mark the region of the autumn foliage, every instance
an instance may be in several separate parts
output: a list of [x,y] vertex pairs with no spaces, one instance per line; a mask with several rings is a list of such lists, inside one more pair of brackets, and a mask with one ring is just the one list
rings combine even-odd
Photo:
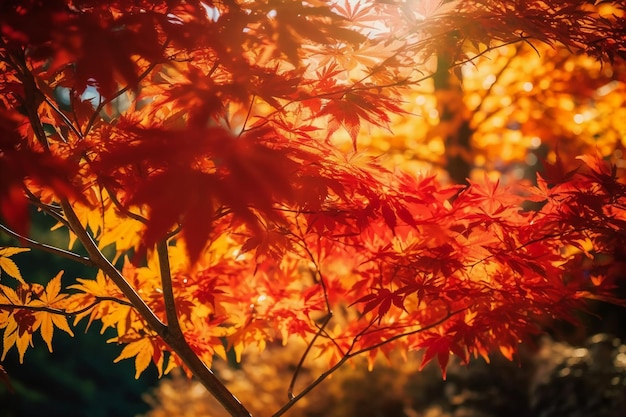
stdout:
[[[72,326],[84,319],[118,331],[114,342],[124,345],[117,360],[134,359],[138,376],[153,362],[162,374],[179,365],[197,376],[234,416],[247,413],[208,370],[215,355],[224,357],[231,348],[239,359],[247,346],[298,339],[308,346],[303,355],[321,355],[330,365],[315,385],[351,357],[422,349],[424,363],[436,359],[444,374],[451,353],[466,361],[498,350],[511,359],[520,343],[549,318],[572,319],[588,298],[619,302],[614,294],[626,245],[626,187],[614,159],[606,158],[624,139],[623,125],[616,125],[612,144],[574,158],[553,146],[535,182],[494,176],[489,147],[481,154],[483,171],[460,185],[440,180],[436,170],[417,172],[410,163],[427,143],[399,161],[381,155],[394,141],[395,128],[419,138],[426,116],[416,113],[411,100],[429,95],[421,90],[435,79],[433,97],[443,104],[427,138],[475,166],[469,146],[450,139],[464,123],[480,143],[494,104],[484,97],[472,109],[476,119],[445,120],[459,86],[472,77],[461,74],[491,52],[496,66],[506,50],[533,56],[554,53],[612,68],[610,74],[601,71],[587,98],[607,83],[623,91],[626,19],[620,2],[456,1],[206,1],[4,1],[0,7],[0,227],[24,246],[41,249],[94,267],[95,278],[54,276],[45,286],[28,281],[12,259],[26,248],[0,248],[0,327],[3,331],[3,357],[14,346],[22,359],[37,332],[52,351],[54,330],[72,333]],[[28,238],[30,206],[52,217],[71,235],[69,248],[55,248]],[[551,136],[539,127],[553,123],[534,114],[509,129],[524,137]],[[281,414],[310,389],[293,392]],[[530,97],[515,102],[523,112]],[[456,117],[468,117],[461,105]],[[74,252],[79,245],[88,256]]]

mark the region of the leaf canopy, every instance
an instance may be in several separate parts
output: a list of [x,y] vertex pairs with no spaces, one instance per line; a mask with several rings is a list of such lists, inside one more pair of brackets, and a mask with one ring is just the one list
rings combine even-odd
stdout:
[[[152,361],[162,374],[185,361],[167,334],[179,328],[184,344],[206,364],[232,348],[239,359],[249,345],[262,349],[273,340],[301,339],[334,365],[358,354],[389,354],[391,349],[424,349],[424,363],[436,359],[444,372],[451,353],[466,361],[498,350],[511,359],[519,343],[533,333],[546,317],[571,319],[587,298],[619,302],[613,293],[623,274],[616,265],[626,246],[626,187],[623,176],[623,116],[602,117],[624,103],[625,8],[620,2],[458,1],[242,1],[4,1],[0,8],[0,214],[4,231],[23,239],[28,235],[30,205],[42,210],[71,234],[69,248],[39,247],[97,267],[96,279],[80,278],[64,286],[59,273],[43,287],[22,277],[12,257],[23,249],[0,248],[0,268],[19,283],[0,283],[0,327],[3,331],[3,355],[15,345],[22,359],[38,330],[51,351],[54,329],[72,333],[69,316],[117,330],[111,341],[125,345],[116,361],[134,358],[138,377]],[[547,146],[545,168],[533,184],[498,172],[502,165],[530,157],[526,150]],[[444,166],[455,157],[478,168],[464,186],[448,183],[432,166]],[[551,64],[525,79],[521,68]],[[78,241],[88,250],[88,259],[70,251]],[[576,138],[556,150],[560,138]],[[419,171],[425,158],[433,172]],[[105,246],[115,254],[105,259]],[[531,200],[535,209],[522,209]]]

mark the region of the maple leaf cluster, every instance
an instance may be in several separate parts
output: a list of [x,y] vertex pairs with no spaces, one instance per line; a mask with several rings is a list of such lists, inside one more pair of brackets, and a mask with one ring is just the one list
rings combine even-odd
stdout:
[[[1,357],[2,361],[11,347],[17,346],[21,362],[27,348],[32,345],[32,336],[35,331],[39,331],[48,348],[52,352],[52,340],[55,327],[73,336],[71,329],[65,316],[59,313],[65,311],[67,294],[62,293],[61,279],[62,273],[51,279],[45,287],[37,284],[27,284],[21,277],[18,270],[13,270],[10,274],[15,276],[21,283],[16,290],[5,285],[0,285],[0,304],[2,304],[0,315],[0,326],[3,330],[3,351]],[[4,255],[0,260],[4,261],[2,267],[6,272],[11,271],[6,264],[9,255],[21,252],[19,248],[3,248],[0,252]]]
[[[532,40],[562,45],[610,63],[625,54],[623,7],[614,3],[612,15],[600,14],[586,2],[487,1],[347,2],[209,1],[5,1],[0,8],[0,212],[3,230],[26,242],[28,205],[33,205],[57,220],[71,235],[69,248],[45,249],[98,268],[98,275],[62,288],[59,274],[43,288],[24,281],[10,258],[18,249],[0,250],[0,267],[19,283],[0,286],[0,327],[4,332],[4,354],[15,344],[22,358],[34,332],[39,330],[50,348],[54,326],[71,334],[66,317],[99,322],[118,331],[113,341],[125,345],[118,359],[134,358],[138,376],[152,361],[161,372],[190,363],[187,347],[206,364],[232,348],[239,358],[247,346],[299,338],[337,365],[358,354],[386,354],[393,349],[424,349],[424,363],[436,358],[444,372],[451,352],[465,361],[498,349],[511,359],[517,347],[546,317],[572,319],[572,310],[584,308],[585,297],[617,301],[612,294],[621,273],[614,268],[625,247],[626,189],[616,170],[597,157],[583,156],[578,170],[539,177],[536,186],[505,186],[487,177],[464,186],[442,185],[434,176],[387,169],[377,157],[358,151],[358,140],[369,125],[392,129],[392,116],[409,117],[401,98],[435,74],[429,65],[435,55],[449,55],[450,71],[501,45]],[[78,241],[88,251],[87,259],[71,251]],[[103,248],[112,247],[112,259],[104,258]],[[529,200],[539,208],[522,210]],[[179,330],[184,344],[170,335]]]

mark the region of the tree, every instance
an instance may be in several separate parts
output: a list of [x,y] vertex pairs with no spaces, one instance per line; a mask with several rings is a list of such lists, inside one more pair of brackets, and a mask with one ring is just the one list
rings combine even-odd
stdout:
[[[624,9],[618,2],[563,1],[556,5],[533,1],[310,1],[75,1],[5,1],[0,8],[0,98],[0,201],[1,229],[25,246],[1,248],[0,326],[3,330],[3,356],[15,345],[21,360],[38,332],[51,350],[54,329],[72,334],[72,326],[83,319],[117,331],[114,341],[124,346],[117,360],[134,358],[138,375],[153,362],[162,374],[179,365],[198,378],[233,416],[250,415],[209,369],[213,358],[232,350],[239,359],[246,346],[264,347],[269,340],[304,341],[303,360],[314,351],[328,360],[329,366],[312,384],[295,392],[296,370],[287,403],[273,415],[281,415],[341,365],[356,356],[422,349],[424,364],[436,358],[444,374],[451,353],[465,361],[498,350],[511,359],[518,345],[547,318],[571,319],[590,297],[619,303],[613,292],[622,273],[614,266],[626,247],[626,187],[616,166],[603,159],[603,149],[579,156],[576,167],[553,152],[535,186],[472,178],[464,185],[439,183],[435,175],[416,175],[363,148],[359,142],[370,126],[393,129],[397,117],[412,117],[403,100],[433,80],[441,131],[436,133],[447,151],[446,167],[454,180],[462,183],[473,165],[471,134],[490,125],[469,121],[463,109],[454,107],[464,69],[487,54],[514,48],[514,54],[565,50],[601,63],[619,74],[626,49]],[[96,278],[54,276],[45,286],[23,279],[13,258],[29,246],[94,267]],[[68,249],[29,239],[29,206],[55,219],[71,235]]]

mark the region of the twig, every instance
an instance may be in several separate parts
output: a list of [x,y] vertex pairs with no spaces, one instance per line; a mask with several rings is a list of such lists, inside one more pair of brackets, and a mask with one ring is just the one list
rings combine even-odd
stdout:
[[78,139],[84,139],[82,134],[65,114],[65,113],[60,110],[48,97],[44,95],[44,100],[48,106],[52,108],[54,112],[58,114],[62,119],[66,126],[76,135]]
[[[506,252],[515,252],[528,246],[548,239],[558,238],[562,241],[566,233],[584,232],[587,229],[573,229],[573,230],[552,234],[546,235],[532,239],[512,249],[507,249]],[[474,263],[466,266],[473,268],[478,265],[498,255],[500,253],[493,253],[481,259],[480,259]]]
[[69,251],[42,243],[36,241],[21,235],[5,226],[0,223],[0,230],[22,242],[25,242],[28,246],[42,250],[80,263],[89,266],[95,266],[91,259],[84,257],[73,252]]
[[133,212],[128,209],[122,205],[113,192],[107,186],[103,186],[107,193],[112,203],[114,204],[115,208],[128,217],[132,219],[141,222],[139,223],[147,224],[148,220],[147,218],[139,214]]
[[355,336],[352,345],[346,354],[334,365],[326,371],[319,375],[318,378],[309,385],[297,395],[295,396],[275,413],[271,417],[279,417],[289,410],[296,402],[305,396],[318,385],[322,382],[350,359],[358,355],[380,347],[382,345],[397,339],[425,331],[437,326],[463,310],[459,310],[450,313],[439,320],[428,325],[409,332],[400,334],[377,344],[355,351],[353,351],[355,345],[358,340],[359,336]]
[[65,227],[69,227],[66,219],[62,216],[60,208],[48,204],[42,203],[40,199],[31,192],[28,188],[24,186],[23,189],[28,198],[33,205],[39,208],[44,212],[52,217],[57,221],[65,226]]
[[417,329],[393,336],[389,338],[377,343],[363,348],[359,350],[353,352],[348,355],[351,357],[373,350],[393,341],[415,334],[420,333],[431,328],[435,327],[449,319],[449,318],[466,310],[466,307],[449,313],[439,320],[424,327],[421,327]]
[[241,130],[238,136],[240,137],[246,130],[246,126],[251,116],[255,100],[256,100],[256,96],[257,95],[253,94],[250,100],[250,104],[248,108],[244,122],[243,122]]
[[[113,101],[125,93],[144,79],[157,66],[158,62],[153,62],[140,74],[139,74],[135,83],[130,83],[125,86],[116,92],[110,97],[100,101],[98,105],[94,110],[94,112],[90,118],[84,132],[84,136],[87,136],[93,127],[97,117],[105,106]],[[164,51],[169,43],[169,39],[164,42],[163,49]]]
[[327,325],[330,321],[332,317],[332,313],[330,311],[325,317],[319,329],[316,333],[312,339],[308,344],[299,361],[294,372],[289,386],[287,395],[290,400],[294,399],[296,397],[293,393],[296,381],[300,371],[308,354],[314,345],[316,340],[321,334],[324,330]]
[[88,311],[100,303],[105,301],[109,301],[128,306],[134,307],[130,302],[114,297],[104,297],[96,296],[94,302],[87,306],[75,311],[68,311],[45,306],[22,305],[12,304],[0,304],[0,310],[27,310],[37,312],[45,312],[53,314],[62,315],[68,317],[84,313],[84,312]]

